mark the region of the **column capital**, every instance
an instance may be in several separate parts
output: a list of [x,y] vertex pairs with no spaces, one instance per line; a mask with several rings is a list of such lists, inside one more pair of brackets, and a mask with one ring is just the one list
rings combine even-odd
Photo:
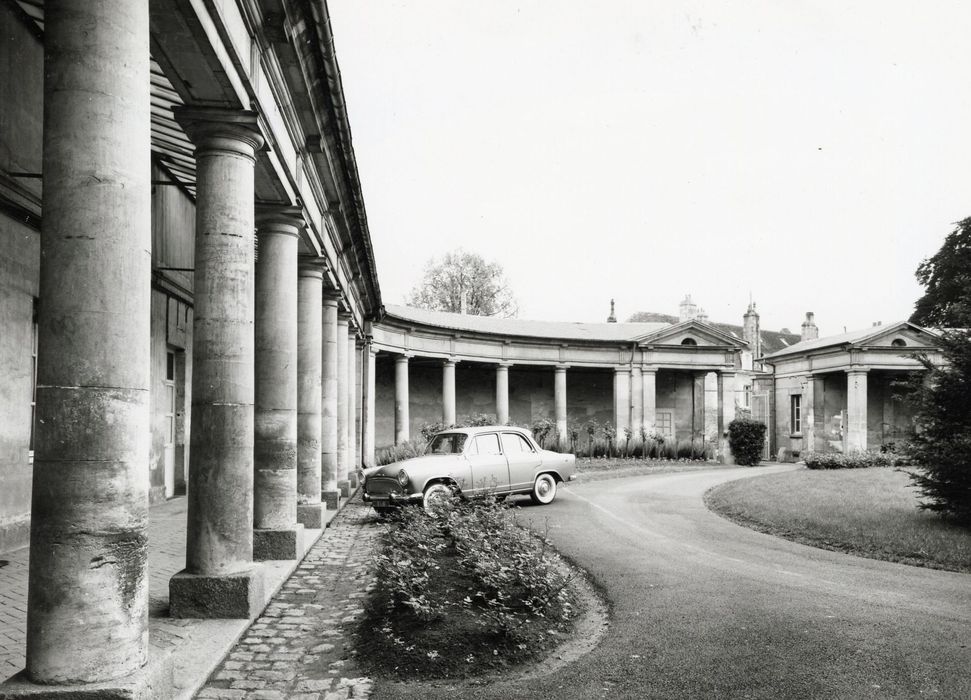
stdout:
[[208,107],[183,106],[172,109],[176,120],[196,147],[196,156],[206,151],[219,151],[242,156],[255,161],[255,154],[265,143],[259,127],[257,113],[249,110],[232,110]]
[[642,374],[649,374],[656,375],[660,368],[654,367],[646,367],[642,366],[641,369]]
[[502,361],[497,363],[496,367],[497,371],[508,371],[509,368],[513,366],[513,363],[505,361]]
[[415,356],[411,353],[403,353],[395,356],[395,363],[407,363],[409,359]]
[[322,292],[322,298],[324,306],[337,307],[341,297],[339,290],[325,287]]
[[451,358],[447,358],[443,360],[443,365],[448,366],[450,365],[454,367],[456,365],[462,360],[459,359]]
[[301,207],[277,204],[258,203],[255,208],[255,220],[257,227],[258,235],[268,232],[291,235],[299,237],[300,232],[306,224]]
[[567,364],[556,364],[554,367],[554,371],[557,373],[565,373],[571,366]]
[[298,276],[302,278],[313,278],[322,280],[327,268],[326,261],[322,258],[298,258]]
[[855,374],[864,374],[864,375],[869,373],[869,368],[863,368],[856,367],[850,368],[845,370],[846,374],[850,375]]
[[615,374],[625,374],[623,373],[629,374],[631,367],[627,365],[621,366],[615,366],[614,369]]

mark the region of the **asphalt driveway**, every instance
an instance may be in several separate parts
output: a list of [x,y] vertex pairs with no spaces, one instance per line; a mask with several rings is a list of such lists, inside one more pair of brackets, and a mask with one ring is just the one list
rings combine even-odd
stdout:
[[521,515],[538,530],[546,530],[559,550],[591,572],[612,606],[609,631],[599,646],[580,660],[541,679],[495,682],[480,686],[420,686],[377,683],[375,698],[668,698],[971,698],[971,576],[863,559],[800,545],[742,528],[707,511],[701,498],[709,487],[731,479],[786,470],[793,467],[774,467],[670,474],[586,482],[562,489],[554,505],[523,508]]

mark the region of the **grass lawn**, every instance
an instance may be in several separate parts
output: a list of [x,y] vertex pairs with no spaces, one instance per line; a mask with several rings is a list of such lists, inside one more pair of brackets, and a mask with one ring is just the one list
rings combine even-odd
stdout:
[[906,474],[890,468],[807,470],[742,479],[714,487],[705,496],[706,505],[716,513],[745,526],[805,544],[871,558],[962,572],[971,573],[971,531],[946,522],[938,516],[917,509],[917,495]]
[[722,465],[714,461],[692,460],[673,461],[626,458],[596,458],[582,457],[578,455],[576,459],[576,468],[581,480],[596,480],[609,478],[678,472],[707,470],[723,468],[737,468],[733,465]]

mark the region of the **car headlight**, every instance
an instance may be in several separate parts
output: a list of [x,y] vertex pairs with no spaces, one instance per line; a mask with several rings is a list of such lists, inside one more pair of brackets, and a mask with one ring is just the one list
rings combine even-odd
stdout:
[[407,487],[409,483],[409,477],[407,473],[403,468],[397,473],[397,480],[399,484],[403,487]]

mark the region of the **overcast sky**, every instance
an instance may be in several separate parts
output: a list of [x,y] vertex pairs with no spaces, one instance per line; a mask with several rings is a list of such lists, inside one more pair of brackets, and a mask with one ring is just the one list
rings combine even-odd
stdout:
[[520,305],[520,318],[603,321],[614,297],[620,321],[639,310],[674,313],[687,292],[717,321],[740,323],[751,293],[766,329],[798,329],[806,311],[814,311],[823,335],[905,319],[921,291],[912,274],[921,260],[936,251],[955,223],[971,212],[971,2],[773,0],[718,2],[703,0],[328,0],[384,303],[402,303],[430,257],[460,246],[503,264]]

